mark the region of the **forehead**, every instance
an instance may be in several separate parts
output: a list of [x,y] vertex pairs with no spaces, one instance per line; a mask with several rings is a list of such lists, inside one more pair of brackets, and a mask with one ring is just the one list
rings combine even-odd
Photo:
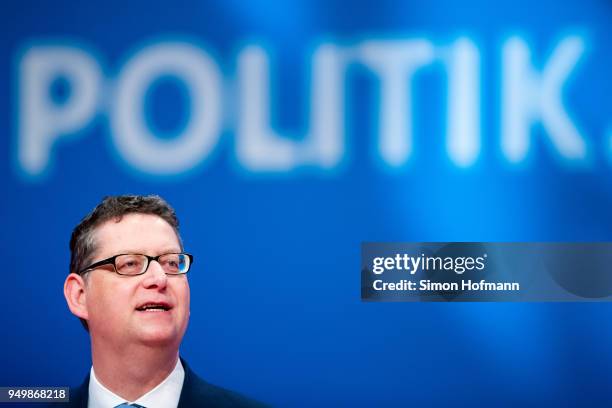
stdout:
[[96,256],[107,257],[122,253],[140,253],[150,255],[155,255],[165,252],[177,252],[181,250],[178,238],[172,226],[159,216],[148,214],[133,213],[122,216],[119,222],[116,218],[106,221],[94,230],[94,237],[96,249]]

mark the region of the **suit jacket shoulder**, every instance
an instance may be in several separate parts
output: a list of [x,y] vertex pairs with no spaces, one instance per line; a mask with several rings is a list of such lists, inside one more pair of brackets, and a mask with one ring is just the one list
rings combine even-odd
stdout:
[[[185,361],[181,358],[185,373],[184,381],[179,400],[178,408],[206,407],[223,408],[263,408],[268,406],[250,399],[235,392],[214,385],[206,382],[199,377],[193,372]],[[70,408],[87,408],[88,404],[90,374],[87,374],[82,384],[78,387],[70,388],[69,402],[61,405]],[[58,407],[58,404],[49,404],[48,407]]]
[[185,376],[182,390],[178,406],[178,408],[203,407],[228,408],[261,408],[268,406],[248,398],[237,393],[208,383],[200,378],[193,372],[185,361],[181,359],[185,372]]
[[71,388],[69,398],[70,396],[70,401],[67,407],[74,408],[87,408],[88,404],[89,388],[90,374],[88,373],[85,378],[83,382],[79,387]]

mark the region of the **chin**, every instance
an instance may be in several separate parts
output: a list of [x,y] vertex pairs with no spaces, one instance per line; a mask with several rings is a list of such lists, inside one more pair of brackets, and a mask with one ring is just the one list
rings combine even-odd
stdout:
[[175,344],[178,346],[180,339],[177,332],[175,330],[149,329],[145,329],[143,328],[139,331],[138,338],[142,344],[153,346],[170,346]]

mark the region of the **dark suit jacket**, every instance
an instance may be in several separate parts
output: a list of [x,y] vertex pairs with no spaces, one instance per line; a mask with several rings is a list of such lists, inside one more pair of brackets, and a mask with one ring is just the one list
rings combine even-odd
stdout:
[[[190,368],[185,361],[181,358],[185,373],[184,381],[179,400],[178,408],[202,407],[235,408],[262,408],[267,406],[247,398],[241,395],[206,382],[197,376]],[[80,387],[70,389],[70,402],[66,406],[73,408],[87,408],[89,383],[89,373]],[[52,404],[48,406],[58,406],[58,404]]]

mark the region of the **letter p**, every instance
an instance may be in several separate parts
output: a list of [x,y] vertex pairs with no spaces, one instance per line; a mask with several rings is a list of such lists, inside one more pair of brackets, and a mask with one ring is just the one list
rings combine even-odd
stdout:
[[[37,176],[44,172],[48,166],[53,144],[61,137],[82,128],[93,118],[96,111],[102,75],[98,63],[87,53],[74,47],[62,46],[48,46],[38,45],[30,48],[23,54],[19,62],[19,73],[18,160],[20,166],[28,175]],[[61,103],[54,101],[51,94],[53,82],[61,78],[65,79],[70,87],[69,96]]]

